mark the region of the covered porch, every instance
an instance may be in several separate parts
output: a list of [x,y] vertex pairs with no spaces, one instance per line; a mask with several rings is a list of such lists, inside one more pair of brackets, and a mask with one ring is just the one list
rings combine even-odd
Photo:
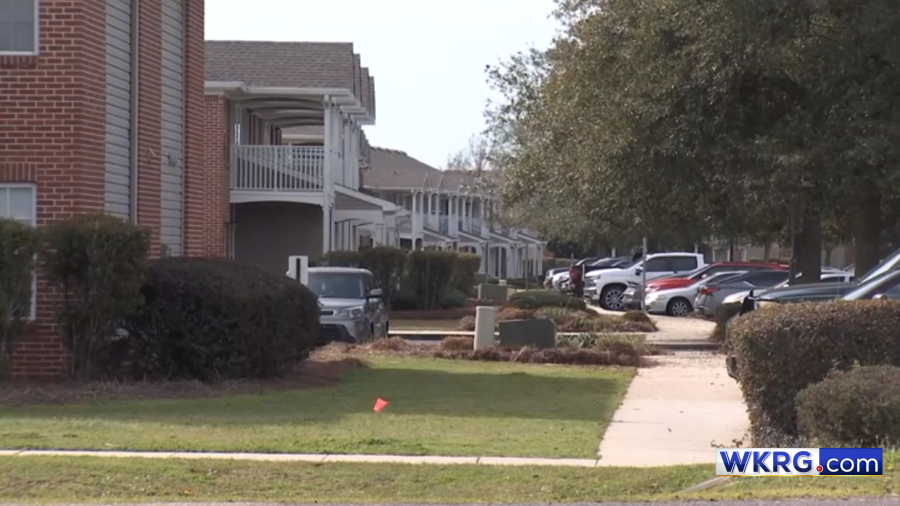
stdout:
[[335,241],[332,249],[341,250],[357,250],[361,245],[380,246],[396,246],[398,239],[396,228],[397,215],[402,212],[395,204],[341,185],[335,185],[334,232]]

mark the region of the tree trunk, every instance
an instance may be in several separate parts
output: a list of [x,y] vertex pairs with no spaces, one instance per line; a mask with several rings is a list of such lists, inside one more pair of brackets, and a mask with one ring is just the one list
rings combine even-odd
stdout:
[[796,273],[803,275],[796,283],[801,284],[817,283],[821,277],[822,255],[823,242],[822,237],[821,218],[810,212],[806,212],[801,215],[799,222],[799,232],[796,239],[797,251],[793,253],[797,268]]
[[881,257],[883,225],[880,194],[874,183],[868,182],[864,190],[864,196],[861,200],[859,219],[857,226],[855,272],[861,275],[877,265]]

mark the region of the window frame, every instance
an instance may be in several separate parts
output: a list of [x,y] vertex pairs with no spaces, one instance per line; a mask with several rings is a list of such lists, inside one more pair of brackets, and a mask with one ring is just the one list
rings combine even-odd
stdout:
[[[7,209],[3,210],[4,214],[0,217],[5,217],[9,210],[11,198],[10,197],[12,189],[19,189],[24,188],[29,190],[31,195],[31,226],[37,228],[37,188],[35,184],[31,183],[12,183],[0,182],[0,192],[5,192],[7,199],[6,203]],[[35,272],[32,277],[32,290],[31,305],[28,320],[34,322],[37,318],[37,276]],[[10,216],[9,219],[17,219]]]
[[[34,37],[32,51],[16,51],[0,49],[0,56],[38,56],[40,53],[40,41],[41,37],[40,26],[40,0],[31,0],[33,4],[34,13],[32,21],[34,29]],[[0,26],[2,26],[3,21],[0,19]],[[10,23],[8,19],[6,23]]]

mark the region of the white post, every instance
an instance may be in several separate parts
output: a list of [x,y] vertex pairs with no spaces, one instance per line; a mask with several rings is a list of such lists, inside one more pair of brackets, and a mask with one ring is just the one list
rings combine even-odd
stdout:
[[647,249],[648,245],[648,241],[645,236],[642,241],[642,251],[643,259],[642,268],[642,286],[641,309],[642,311],[646,312],[646,306],[645,302],[646,298],[646,281],[647,261],[648,253]]
[[476,316],[474,346],[474,350],[479,350],[488,348],[494,345],[495,325],[496,308],[489,306],[478,306],[476,309]]
[[308,283],[308,256],[300,256],[294,255],[289,257],[289,265],[287,274],[291,279],[299,280],[302,284],[307,285]]

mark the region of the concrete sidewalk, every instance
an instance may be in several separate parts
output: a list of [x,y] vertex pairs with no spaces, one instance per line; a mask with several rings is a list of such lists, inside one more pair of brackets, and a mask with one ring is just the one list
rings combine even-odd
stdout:
[[639,369],[603,438],[600,447],[600,466],[642,467],[687,464],[710,464],[714,462],[714,444],[732,447],[734,440],[741,440],[750,426],[739,385],[726,374],[723,356],[709,353],[684,353],[659,358],[659,365]]
[[300,462],[319,463],[385,463],[442,465],[455,464],[478,465],[598,467],[598,459],[571,459],[500,457],[403,456],[397,455],[380,455],[302,454],[242,453],[200,452],[155,452],[56,450],[0,450],[0,457],[55,456],[85,456],[115,458],[152,458],[175,459],[223,459],[253,461]]

